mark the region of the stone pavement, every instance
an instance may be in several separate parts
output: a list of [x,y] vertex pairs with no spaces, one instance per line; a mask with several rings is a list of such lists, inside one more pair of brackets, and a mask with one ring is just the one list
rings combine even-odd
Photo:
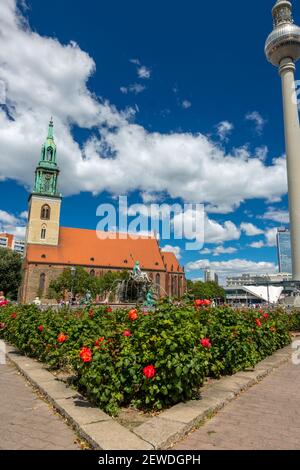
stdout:
[[175,445],[174,449],[187,450],[260,450],[289,450],[300,449],[300,365],[296,366],[290,361],[280,367],[256,385],[244,392],[239,397],[228,404],[211,419],[206,421],[203,426]]
[[7,364],[5,365],[0,365],[0,450],[75,450],[79,450],[81,446],[76,442],[77,437],[70,427],[57,415],[53,411],[43,400],[38,397],[31,387],[12,365]]

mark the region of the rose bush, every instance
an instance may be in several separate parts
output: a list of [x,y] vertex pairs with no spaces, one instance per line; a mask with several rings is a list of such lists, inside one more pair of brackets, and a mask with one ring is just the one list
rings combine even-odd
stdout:
[[289,315],[280,311],[272,312],[245,310],[238,311],[228,307],[212,308],[208,303],[199,305],[189,302],[173,305],[166,301],[161,301],[155,311],[148,311],[146,316],[138,309],[125,310],[102,307],[77,311],[62,310],[58,311],[50,310],[42,311],[34,306],[3,306],[0,310],[0,337],[13,344],[26,354],[48,364],[50,368],[71,370],[75,376],[75,384],[78,389],[107,412],[115,414],[120,406],[131,404],[142,409],[159,409],[198,396],[200,387],[207,376],[217,377],[250,367],[290,341],[289,330],[300,328],[300,313]]

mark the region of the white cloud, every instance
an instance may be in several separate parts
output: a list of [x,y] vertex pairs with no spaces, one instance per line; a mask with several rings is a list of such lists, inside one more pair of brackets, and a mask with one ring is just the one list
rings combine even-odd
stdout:
[[222,121],[216,126],[218,135],[222,141],[227,141],[228,139],[228,135],[230,135],[234,128],[234,125],[228,121]]
[[25,237],[26,227],[26,221],[24,217],[26,211],[22,212],[19,217],[18,217],[3,210],[0,210],[0,232],[12,234],[19,238],[23,238]]
[[243,274],[267,274],[276,272],[277,268],[274,263],[268,262],[266,261],[256,262],[244,259],[235,259],[227,261],[217,261],[211,262],[207,259],[202,259],[197,261],[188,263],[186,266],[186,271],[196,271],[205,269],[210,268],[218,273],[223,280],[226,276],[238,275]]
[[199,253],[203,255],[213,254],[212,253],[212,249],[205,247],[207,248],[202,249]]
[[139,59],[131,59],[128,61],[136,65],[140,65],[140,63]]
[[17,218],[13,215],[8,213],[8,212],[1,210],[0,211],[0,223],[5,224],[11,224],[9,225],[16,224],[17,222]]
[[26,219],[27,221],[28,217],[28,211],[24,211],[19,214],[19,218],[24,219]]
[[137,71],[138,75],[139,78],[144,79],[149,79],[151,77],[151,73],[150,69],[145,66],[140,66]]
[[213,255],[215,256],[219,256],[221,254],[232,254],[236,252],[237,252],[237,248],[233,247],[225,247],[221,245],[219,246],[217,246],[213,251]]
[[277,228],[272,228],[268,230],[267,231],[265,234],[267,245],[270,247],[276,246],[277,244]]
[[285,224],[288,224],[289,222],[289,212],[284,210],[279,210],[272,207],[269,207],[266,213],[262,216],[260,218],[268,220],[270,220]]
[[252,248],[259,249],[264,247],[265,245],[264,241],[256,241],[258,242],[253,242],[250,244],[248,245]]
[[[227,154],[206,136],[201,134],[148,132],[145,128],[133,122],[135,111],[131,109],[119,111],[107,101],[96,97],[87,87],[87,82],[96,69],[93,59],[76,44],[62,45],[58,40],[41,36],[26,25],[20,15],[16,13],[14,0],[2,0],[0,15],[1,46],[0,51],[0,79],[6,84],[7,108],[12,119],[8,117],[4,109],[0,108],[0,179],[12,178],[29,188],[33,185],[34,170],[38,161],[41,146],[46,134],[47,121],[52,114],[55,119],[55,135],[58,148],[58,162],[61,168],[60,189],[64,195],[78,194],[81,190],[97,194],[105,190],[113,194],[122,194],[136,190],[146,194],[164,193],[172,198],[181,198],[186,201],[206,203],[209,210],[224,213],[232,211],[247,199],[259,198],[272,202],[280,200],[287,190],[285,158],[275,158],[270,166],[247,150]],[[91,136],[81,149],[72,134],[72,126],[91,129]]]
[[249,223],[242,223],[240,226],[241,230],[248,236],[256,236],[264,233],[265,232],[254,225],[255,224]]
[[255,129],[258,134],[261,135],[265,125],[266,125],[267,122],[261,115],[258,111],[255,111],[248,113],[245,117],[246,120],[254,122],[255,126]]
[[241,233],[237,226],[231,221],[226,221],[222,224],[213,219],[205,218],[205,243],[222,243],[227,241],[236,240],[240,238]]
[[165,245],[161,250],[163,252],[169,252],[174,253],[174,254],[178,260],[181,258],[181,248],[178,246]]
[[192,105],[192,103],[188,100],[184,100],[182,103],[182,108],[187,109],[191,107]]
[[133,83],[135,84],[132,84],[127,87],[124,86],[120,87],[120,91],[124,94],[132,93],[135,94],[139,94],[146,90],[146,87],[143,85],[137,83]]
[[[209,218],[205,214],[204,219],[204,244],[215,244],[233,240],[239,240],[241,233],[238,227],[232,221],[225,221],[223,224]],[[196,218],[195,210],[187,209],[184,213],[176,214],[173,219],[174,228],[176,233],[180,232],[180,228],[184,226],[185,235],[188,239],[192,239],[195,235],[194,230],[194,222]],[[196,237],[197,241],[203,242],[203,229],[201,234],[201,230]]]

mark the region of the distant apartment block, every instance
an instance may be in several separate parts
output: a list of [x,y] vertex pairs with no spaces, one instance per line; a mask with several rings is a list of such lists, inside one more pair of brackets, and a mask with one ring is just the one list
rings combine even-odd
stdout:
[[14,235],[6,233],[0,233],[0,248],[10,249],[24,256],[25,246],[25,240],[19,239],[14,236]]
[[214,282],[218,284],[219,282],[218,276],[215,271],[208,269],[207,268],[204,272],[204,281],[207,282]]

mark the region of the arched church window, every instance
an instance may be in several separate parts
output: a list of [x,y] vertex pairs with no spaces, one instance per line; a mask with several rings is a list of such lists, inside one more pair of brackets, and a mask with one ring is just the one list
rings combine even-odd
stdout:
[[41,231],[41,239],[45,239],[46,237],[46,226],[42,226]]
[[41,219],[45,220],[49,220],[50,219],[50,215],[51,211],[50,206],[46,204],[47,205],[43,205],[41,209]]
[[45,286],[46,277],[45,273],[41,273],[40,275],[39,284],[39,290],[42,294],[44,292]]
[[50,146],[47,150],[46,156],[46,160],[48,161],[52,161],[53,151],[53,150]]

